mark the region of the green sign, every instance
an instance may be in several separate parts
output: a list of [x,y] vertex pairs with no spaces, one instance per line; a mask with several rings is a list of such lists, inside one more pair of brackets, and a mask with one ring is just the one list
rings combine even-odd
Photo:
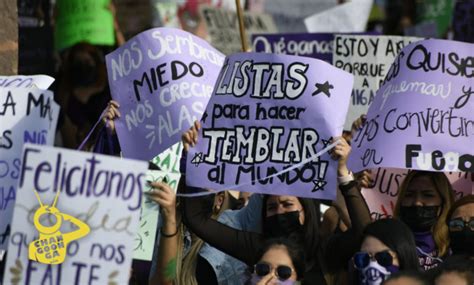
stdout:
[[[155,240],[159,216],[159,205],[152,201],[147,196],[143,196],[140,218],[140,224],[135,239],[133,258],[141,260],[151,261],[155,244]],[[183,147],[182,143],[179,142],[174,145],[162,153],[153,158],[152,162],[159,167],[162,171],[154,170],[149,170],[146,176],[146,180],[153,182],[159,181],[161,182],[165,177],[168,185],[176,192],[179,180],[181,176],[179,171],[181,154]],[[152,190],[148,185],[144,190],[144,192]]]
[[426,1],[417,1],[416,12],[417,15],[416,20],[417,23],[428,22],[435,22],[437,26],[437,33],[438,37],[444,37],[448,30],[451,24],[454,6],[455,1],[449,0],[428,0]]
[[113,17],[111,10],[109,8],[110,0],[58,0],[56,6],[57,15],[55,29],[55,47],[59,50],[69,47],[80,42],[87,42],[91,44],[102,45],[114,45],[115,41]]

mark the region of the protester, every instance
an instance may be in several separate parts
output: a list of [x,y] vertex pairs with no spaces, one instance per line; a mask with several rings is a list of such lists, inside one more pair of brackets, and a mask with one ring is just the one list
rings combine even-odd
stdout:
[[[250,213],[253,212],[261,213],[261,195],[251,195],[228,190],[221,208],[225,211],[219,211],[219,215],[214,215],[220,222],[239,230],[248,230],[254,232],[261,232],[261,221]],[[205,243],[198,239],[193,243],[191,252],[199,252],[198,258],[204,257],[205,261],[196,263],[201,270],[203,264],[209,264],[212,268],[206,266],[204,272],[215,272],[206,278],[201,274],[196,275],[198,283],[210,284],[214,284],[216,278],[219,283],[225,282],[228,284],[240,284],[240,277],[245,273],[245,265],[231,257],[222,253]],[[106,125],[97,143],[95,149],[102,149],[101,153],[115,154],[120,152],[119,146],[116,140],[115,125],[115,120],[121,116],[120,110],[120,105],[112,99],[103,113],[102,121]],[[158,271],[163,268],[162,264],[156,265],[157,258],[165,258],[160,255],[154,257],[151,272],[151,278],[159,284],[165,283],[170,281],[163,281],[163,275],[159,275]],[[184,284],[188,282],[195,282],[189,273],[194,272],[192,269],[176,275],[176,282],[180,282]],[[179,225],[182,237],[184,232],[189,236],[187,229],[183,228]],[[183,243],[178,245],[179,250],[184,247]],[[181,165],[184,170],[185,163],[182,160]],[[157,248],[161,246],[161,242],[157,241]],[[156,184],[151,184],[159,188],[160,186]],[[236,193],[240,194],[237,200]],[[195,259],[189,258],[185,260],[193,260]],[[160,204],[163,201],[156,201]],[[114,151],[109,152],[110,148]],[[156,250],[157,254],[161,251]],[[176,271],[180,271],[178,267]],[[183,273],[186,277],[182,277]]]
[[[346,164],[353,134],[368,119],[362,115],[354,124],[351,132],[345,132],[332,152],[338,159],[338,196],[320,222],[319,200],[289,196],[251,194],[244,192],[234,195],[189,187],[183,170],[178,192],[188,196],[196,191],[207,191],[204,196],[179,198],[165,181],[148,183],[152,190],[143,194],[160,206],[160,218],[153,260],[154,266],[147,284],[190,285],[196,284],[255,285],[271,284],[452,285],[474,285],[474,195],[468,195],[455,202],[452,186],[444,172],[410,170],[400,187],[393,218],[372,222],[367,205],[360,191],[371,184],[369,170],[353,176]],[[234,65],[220,55],[171,29],[163,33],[155,30],[149,47],[135,39],[110,62],[110,81],[115,95],[136,96],[137,100],[119,99],[127,108],[127,123],[135,129],[149,131],[150,148],[176,142],[175,136],[190,122],[201,115],[211,94],[230,98],[222,102],[222,116],[207,111],[202,117],[212,116],[212,120],[232,119],[229,124],[240,124],[245,110],[236,97],[247,95],[268,101],[257,108],[269,125],[303,129],[307,120],[299,115],[307,106],[274,106],[269,110],[259,107],[273,104],[272,99],[292,100],[314,96],[325,106],[341,106],[340,118],[346,110],[343,100],[335,101],[343,87],[351,101],[349,112],[358,111],[383,98],[383,104],[370,107],[387,111],[369,114],[372,126],[361,133],[358,150],[364,150],[366,141],[375,142],[366,153],[379,167],[394,166],[472,172],[472,151],[466,148],[466,140],[472,139],[472,101],[473,56],[468,45],[455,50],[449,41],[416,43],[399,55],[390,69],[370,47],[385,53],[385,59],[396,55],[406,43],[417,39],[382,40],[375,38],[342,42],[333,32],[327,42],[313,35],[299,35],[303,40],[286,42],[284,34],[264,48],[277,52],[305,54],[310,48],[335,57],[338,45],[347,47],[348,68],[357,81],[364,75],[362,88],[351,88],[352,80],[337,81],[330,70],[324,71],[318,82],[309,81],[316,73],[301,58],[293,57],[281,64],[272,59],[259,62],[258,57],[242,55]],[[137,165],[131,176],[98,155],[75,166],[72,156],[58,151],[58,157],[42,162],[32,156],[34,148],[19,156],[24,142],[47,144],[43,138],[56,130],[41,129],[16,119],[23,103],[10,96],[4,101],[2,114],[8,123],[0,134],[0,150],[17,155],[10,163],[10,158],[1,160],[0,207],[3,213],[10,208],[17,211],[0,238],[9,251],[0,250],[0,283],[63,284],[72,278],[78,283],[94,283],[123,284],[127,276],[144,187],[141,180],[145,164],[116,164],[125,169]],[[91,45],[85,36],[80,43],[57,51],[62,61],[58,74],[55,99],[60,105],[59,127],[61,138],[60,147],[77,148],[100,118],[103,122],[93,133],[84,150],[116,155],[121,151],[115,131],[115,119],[122,116],[119,103],[111,100],[104,55],[115,48]],[[90,238],[95,244],[75,243],[77,254],[69,254],[70,261],[57,266],[30,262],[24,247],[37,233],[21,214],[33,211],[35,206],[22,190],[34,188],[44,196],[50,191],[77,197],[78,205],[90,204],[91,208],[70,207],[63,199],[63,210],[72,212],[92,229]],[[205,12],[199,5],[230,6],[221,1],[152,1],[156,12],[139,18],[128,3],[118,5],[119,13],[111,0],[106,3],[111,13],[97,13],[96,29],[89,29],[79,21],[72,33],[89,35],[101,30],[100,24],[113,19],[117,45],[125,42],[117,20],[127,29],[153,26],[158,17],[167,26],[176,25],[209,39],[217,36],[205,31],[237,19],[227,11]],[[385,8],[384,32],[394,34],[413,33],[426,38],[430,26],[446,39],[449,24],[467,41],[472,40],[472,9],[467,1],[401,1],[373,1],[371,15]],[[256,26],[276,26],[296,32],[311,13],[326,13],[308,1],[279,1],[276,5],[257,1],[244,1],[244,22],[239,24],[242,36]],[[31,10],[31,14],[10,26],[50,32],[58,11],[53,6],[63,1],[69,9],[63,16],[82,14],[90,1],[42,0],[18,0],[18,10]],[[42,49],[23,49],[25,41],[51,40],[42,31],[34,38],[12,29],[13,40],[3,37],[0,55],[17,66],[17,54],[22,66],[37,65],[22,58],[41,57]],[[28,99],[26,117],[36,116],[36,107],[43,117],[49,114],[50,126],[56,125],[50,103]],[[103,205],[125,203],[128,185],[135,202],[123,216],[105,209]],[[197,143],[199,126],[198,122],[182,136],[185,150]],[[393,197],[389,184],[398,184],[397,178],[379,179],[380,189]],[[451,11],[455,3],[467,5],[453,19],[441,12]],[[318,144],[328,134],[316,121],[314,129]],[[144,137],[129,136],[120,143],[144,143]],[[386,155],[393,148],[407,145],[407,159],[399,149],[395,155]],[[137,284],[143,284],[144,271],[132,270]],[[338,30],[343,21],[328,21],[327,29]],[[317,119],[335,121],[333,114],[322,112]],[[384,143],[397,136],[403,138],[387,147]],[[262,127],[258,124],[245,123],[246,128]],[[9,13],[15,9],[5,9],[4,18],[9,20]],[[344,4],[349,1],[316,1]],[[118,243],[110,237],[126,237]],[[28,176],[35,173],[34,187]],[[178,100],[182,102],[178,118],[177,111]],[[139,249],[150,252],[142,242]],[[292,118],[291,107],[299,113]],[[322,189],[328,195],[335,189]],[[211,83],[210,76],[221,82]],[[224,32],[220,40],[230,36]],[[11,139],[12,134],[24,137]]]
[[376,285],[380,284],[392,274],[402,270],[416,270],[418,267],[418,262],[415,243],[413,236],[409,228],[403,223],[395,219],[382,219],[368,225],[364,230],[362,243],[360,247],[360,252],[356,253],[353,258],[353,264],[357,270],[356,273],[360,285]]
[[[150,199],[159,204],[163,218],[163,223],[160,232],[157,250],[156,263],[156,268],[152,273],[149,284],[179,284],[220,284],[225,281],[228,284],[239,284],[237,279],[234,283],[230,278],[233,277],[229,270],[225,271],[226,266],[237,268],[240,266],[236,260],[225,259],[224,254],[213,248],[207,247],[201,239],[189,234],[180,222],[181,216],[176,210],[176,196],[172,190],[166,183],[160,182],[153,182],[150,184],[153,188],[150,192],[146,192]],[[229,199],[227,192],[221,192],[215,196],[213,201],[209,200],[212,211],[212,218],[215,219],[226,209],[224,206]]]
[[[351,220],[344,199],[344,197],[340,191],[341,190],[337,190],[337,195],[335,200],[331,202],[331,206],[324,212],[321,225],[321,237],[328,237],[333,234],[343,233],[344,232],[351,228]],[[371,176],[371,172],[367,170],[354,174],[354,179],[358,182],[359,186],[367,188],[372,182]]]
[[260,259],[252,268],[252,274],[246,285],[254,285],[277,284],[291,285],[300,284],[295,281],[302,281],[304,277],[305,266],[304,261],[304,250],[295,243],[288,239],[280,238],[275,238],[267,241],[263,246]]
[[452,187],[448,179],[444,173],[440,172],[435,172],[419,171],[413,170],[407,175],[399,189],[399,194],[394,211],[394,217],[398,218],[408,225],[415,237],[420,264],[424,270],[428,270],[438,266],[449,253],[449,236],[448,227],[446,222],[448,213],[454,201],[454,196]]
[[61,115],[59,127],[62,136],[63,146],[70,148],[77,148],[99,118],[107,103],[110,99],[110,92],[108,86],[104,56],[98,47],[85,43],[79,43],[70,48],[68,51],[61,69],[59,77],[58,89],[56,93],[56,100],[61,107],[62,117]]
[[[440,264],[449,253],[449,245],[448,228],[446,224],[447,219],[447,215],[454,201],[454,194],[451,184],[445,174],[441,172],[435,172],[412,170],[408,174],[400,187],[398,196],[394,211],[394,217],[398,218],[407,224],[414,233],[420,264],[425,271],[433,268]],[[352,133],[354,133],[366,122],[366,118],[363,114],[352,124]]]
[[468,195],[456,201],[451,208],[447,216],[447,220],[449,228],[450,247],[452,251],[453,255],[468,255],[471,259],[474,258],[474,195]]
[[[204,198],[183,198],[184,222],[191,230],[211,245],[244,262],[249,265],[255,264],[259,257],[257,253],[267,239],[278,237],[290,238],[304,248],[306,253],[305,268],[305,279],[302,284],[328,284],[323,276],[325,269],[324,255],[322,245],[319,238],[319,223],[313,201],[309,199],[300,198],[292,196],[284,196],[266,195],[263,202],[262,213],[263,235],[252,232],[235,230],[209,218]],[[346,182],[339,185],[345,198],[351,216],[361,216],[363,221],[370,221],[370,214],[358,187],[346,165],[347,158],[351,147],[343,140],[334,149],[333,154],[339,157],[338,172],[341,181]],[[332,258],[341,262],[339,257],[348,253],[344,249],[344,242],[352,244],[353,240],[347,239],[329,241],[323,249],[340,249],[336,251],[332,250]],[[182,136],[185,151],[197,143],[200,123],[196,122],[194,126]],[[353,227],[356,236],[364,228],[365,224],[357,223]],[[187,193],[193,191],[188,187],[182,187],[178,190]],[[349,245],[349,253],[353,251]]]

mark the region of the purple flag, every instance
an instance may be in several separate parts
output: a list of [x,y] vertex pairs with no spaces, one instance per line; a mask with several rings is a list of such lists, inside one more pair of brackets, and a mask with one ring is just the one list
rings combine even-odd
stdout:
[[311,57],[325,61],[332,64],[334,33],[298,33],[296,34],[259,34],[253,35],[253,51],[257,52],[261,52]]
[[474,45],[459,42],[443,40],[425,40],[410,44],[403,49],[395,60],[387,74],[370,107],[367,116],[367,122],[352,140],[353,150],[349,160],[349,166],[354,171],[370,168],[381,167],[406,168],[436,171],[474,171],[474,149],[472,145],[474,141],[474,59],[473,55]]
[[106,56],[108,75],[111,90],[112,98],[120,103],[120,110],[122,117],[116,121],[116,128],[122,150],[125,157],[145,160],[149,160],[180,140],[182,132],[190,127],[194,121],[200,118],[212,93],[213,88],[224,59],[223,55],[203,40],[181,30],[166,28],[156,28],[144,32],[131,39],[123,46]]
[[341,135],[349,101],[353,80],[353,76],[322,61],[305,57],[257,53],[238,53],[228,57],[222,69],[211,99],[202,118],[202,127],[198,144],[189,151],[187,159],[187,173],[186,177],[188,185],[218,190],[229,189],[253,192],[316,198],[334,199],[336,195],[336,171],[337,161],[331,159],[327,151],[331,148],[330,138]]

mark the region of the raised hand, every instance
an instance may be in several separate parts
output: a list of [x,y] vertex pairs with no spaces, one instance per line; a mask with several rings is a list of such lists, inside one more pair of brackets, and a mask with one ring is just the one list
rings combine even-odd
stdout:
[[108,104],[105,112],[102,118],[103,121],[106,125],[106,127],[110,134],[116,133],[115,132],[115,125],[114,120],[121,117],[121,115],[119,109],[120,106],[117,101],[111,100]]
[[190,129],[183,133],[182,138],[183,145],[184,149],[186,152],[188,151],[190,146],[193,147],[197,144],[198,141],[199,131],[201,129],[201,125],[199,121],[195,121],[193,126]]

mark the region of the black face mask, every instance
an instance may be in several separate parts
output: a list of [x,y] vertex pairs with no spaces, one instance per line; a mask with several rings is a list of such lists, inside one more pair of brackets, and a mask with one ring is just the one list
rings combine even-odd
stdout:
[[289,212],[282,214],[278,214],[265,218],[263,228],[264,226],[264,234],[269,237],[287,237],[291,234],[297,232],[301,232],[304,227],[300,224],[299,217],[299,211],[292,211],[294,212]]
[[412,231],[417,232],[423,232],[430,231],[433,226],[436,222],[438,217],[439,206],[408,206],[410,207],[401,206],[400,211],[400,218]]
[[450,231],[449,233],[450,241],[450,245],[451,249],[455,255],[460,254],[467,254],[471,256],[474,256],[474,231],[473,231],[468,228],[465,228],[461,231]]
[[72,64],[71,73],[71,83],[76,87],[85,87],[94,85],[97,79],[98,75],[97,68],[95,64],[77,61]]

